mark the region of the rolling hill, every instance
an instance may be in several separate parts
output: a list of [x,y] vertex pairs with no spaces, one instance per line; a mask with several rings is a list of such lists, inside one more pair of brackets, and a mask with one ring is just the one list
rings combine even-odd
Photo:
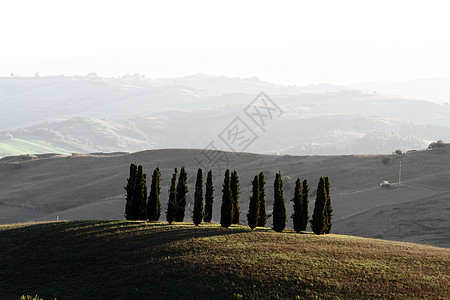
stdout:
[[[97,152],[133,152],[150,149],[178,148],[180,144],[187,148],[202,148],[214,140],[220,149],[227,150],[231,149],[218,138],[219,133],[227,127],[236,115],[242,114],[242,108],[236,107],[226,110],[218,109],[204,110],[196,112],[169,112],[114,121],[94,118],[75,118],[63,121],[42,124],[27,128],[6,131],[0,134],[0,157],[24,154],[55,153],[70,154],[74,152],[88,153]],[[446,126],[430,125],[419,125],[406,122],[373,117],[343,114],[327,116],[294,116],[276,120],[262,132],[257,127],[253,128],[258,137],[246,150],[259,153],[275,153],[296,155],[319,154],[379,154],[390,153],[397,149],[407,150],[416,149],[425,149],[431,141],[441,139],[450,140],[450,131]],[[181,130],[184,124],[189,124],[188,128]]]
[[[198,74],[192,76],[170,79],[148,79],[138,75],[119,78],[103,78],[92,76],[20,78],[0,78],[0,157],[30,153],[39,154],[52,152],[69,154],[75,152],[89,153],[96,152],[133,152],[150,149],[179,148],[202,148],[217,137],[238,116],[258,137],[255,143],[242,151],[299,155],[322,154],[376,154],[391,153],[395,150],[425,149],[430,142],[438,140],[450,140],[450,107],[426,101],[413,100],[348,89],[339,86],[319,85],[300,87],[275,85],[252,78],[231,78]],[[260,92],[264,91],[282,111],[281,115],[267,119],[268,125],[261,129],[243,112]],[[218,149],[231,150],[223,144]]]
[[0,226],[0,289],[4,298],[14,299],[23,294],[38,294],[46,299],[97,299],[101,298],[130,299],[244,299],[347,298],[355,299],[378,298],[413,299],[422,298],[447,299],[449,291],[450,250],[430,246],[337,235],[316,236],[308,233],[296,234],[292,232],[278,233],[260,228],[252,231],[245,227],[234,225],[228,229],[223,229],[216,225],[203,225],[196,227],[192,224],[181,223],[177,224],[116,221],[72,221]]
[[[401,155],[343,156],[312,156],[268,155],[214,151],[208,153],[225,158],[219,167],[210,166],[215,175],[215,196],[213,220],[218,221],[220,217],[221,187],[224,168],[237,169],[241,184],[241,218],[245,225],[251,178],[261,171],[265,172],[267,184],[266,190],[269,212],[272,204],[274,174],[280,170],[283,176],[286,204],[289,217],[293,208],[289,201],[293,195],[294,183],[297,177],[308,180],[311,188],[310,201],[310,211],[312,212],[316,185],[320,176],[329,176],[332,188],[332,200],[334,212],[333,232],[401,241],[411,241],[450,248],[449,222],[450,176],[450,153],[447,147],[433,150],[412,152]],[[143,165],[146,173],[150,174],[157,165],[162,170],[162,205],[165,210],[169,179],[175,167],[186,166],[191,193],[188,197],[186,220],[190,217],[196,171],[207,159],[202,150],[187,149],[148,150],[129,154],[121,153],[86,155],[80,154],[68,155],[25,155],[0,159],[0,223],[64,219],[123,219],[125,201],[124,188],[128,174],[129,164],[135,162]],[[384,180],[398,182],[399,161],[402,161],[402,185],[391,189],[382,189],[377,185]],[[391,159],[385,165],[382,161],[383,157]]]

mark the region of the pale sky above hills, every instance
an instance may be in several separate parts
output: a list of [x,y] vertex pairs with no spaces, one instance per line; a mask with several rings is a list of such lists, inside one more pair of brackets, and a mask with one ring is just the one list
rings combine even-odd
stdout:
[[38,72],[42,75],[64,74],[69,75],[95,72],[102,76],[118,76],[127,73],[140,73],[152,78],[184,76],[195,73],[247,77],[257,76],[263,80],[284,84],[334,83],[339,84],[378,80],[401,80],[432,77],[450,77],[450,40],[448,36],[450,3],[446,1],[360,1],[356,0],[292,1],[123,1],[44,0],[36,1],[3,1],[0,5],[0,29],[2,44],[0,48],[0,76],[7,76],[11,73],[28,76]]

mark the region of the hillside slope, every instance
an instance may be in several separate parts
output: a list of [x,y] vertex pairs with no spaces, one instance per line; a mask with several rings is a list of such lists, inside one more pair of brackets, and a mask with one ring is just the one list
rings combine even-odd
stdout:
[[[250,183],[254,175],[262,171],[266,174],[266,195],[268,211],[272,210],[274,174],[280,170],[283,176],[286,205],[289,217],[292,211],[291,199],[296,178],[307,179],[311,187],[310,200],[310,213],[313,209],[316,185],[320,176],[329,176],[332,188],[333,217],[333,232],[338,233],[424,243],[444,247],[450,247],[449,225],[450,185],[450,154],[446,148],[437,150],[408,153],[401,156],[282,156],[224,152],[211,152],[229,160],[228,164],[221,163],[221,170],[212,166],[215,176],[215,196],[213,220],[219,221],[223,170],[227,167],[238,171],[241,184],[241,221],[245,223],[251,189]],[[142,164],[149,177],[156,165],[161,168],[163,181],[161,198],[163,211],[167,208],[168,186],[174,168],[186,167],[190,189],[186,219],[190,220],[196,171],[202,164],[208,164],[202,150],[173,149],[145,151],[131,154],[65,155],[48,155],[8,157],[0,160],[0,224],[34,220],[79,219],[123,219],[125,200],[124,191],[130,163]],[[402,161],[402,186],[386,190],[378,186],[383,180],[398,181],[399,161]],[[381,160],[390,157],[390,163],[383,164]],[[288,228],[292,220],[288,218]]]
[[217,225],[203,225],[197,228],[192,224],[178,224],[113,221],[76,221],[0,226],[0,289],[5,299],[13,299],[23,294],[38,294],[48,299],[55,297],[59,299],[186,299],[243,299],[346,298],[352,299],[373,298],[424,298],[445,299],[449,296],[450,274],[450,250],[428,246],[336,235],[318,236],[310,234],[280,233],[262,229],[253,231],[239,225],[224,230]]

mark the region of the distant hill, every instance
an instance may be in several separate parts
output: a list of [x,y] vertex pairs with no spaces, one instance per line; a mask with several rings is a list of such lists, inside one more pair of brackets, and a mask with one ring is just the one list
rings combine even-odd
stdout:
[[216,224],[196,227],[192,224],[181,223],[177,224],[116,221],[74,221],[0,226],[0,253],[2,265],[0,272],[0,289],[4,298],[14,299],[23,294],[38,294],[45,299],[151,299],[241,299],[350,298],[355,299],[378,298],[424,298],[443,299],[448,296],[450,257],[450,250],[422,245],[336,235],[317,236],[309,233],[297,234],[290,232],[279,233],[259,228],[252,231],[247,227],[235,225],[228,229],[222,229]]
[[[440,140],[450,141],[450,107],[429,102],[382,96],[325,84],[308,86],[300,88],[270,84],[254,78],[244,79],[197,74],[192,76],[172,79],[147,79],[137,75],[118,78],[101,78],[93,76],[18,78],[0,78],[1,109],[0,114],[0,157],[22,154],[54,152],[68,154],[75,152],[131,152],[143,150],[180,147],[185,148],[202,148],[217,138],[237,116],[242,119],[257,135],[258,139],[244,150],[261,153],[281,153],[297,155],[314,154],[371,154],[390,153],[397,149],[405,151],[415,149],[425,149],[430,142]],[[282,111],[282,115],[273,118],[263,131],[244,113],[244,109],[252,102],[262,89]],[[219,149],[230,150],[226,145],[222,144]]]
[[0,130],[23,128],[43,123],[78,117],[109,118],[128,116],[151,111],[152,113],[169,110],[201,107],[208,98],[209,94],[205,94],[206,99],[199,101],[198,92],[201,96],[201,91],[192,90],[171,86],[160,86],[152,80],[143,78],[139,76],[125,76],[121,78],[104,78],[89,76],[78,76],[72,77],[54,76],[48,77],[0,78],[0,93],[2,109],[0,113]]
[[[213,220],[220,221],[221,187],[224,168],[236,169],[239,173],[242,192],[240,197],[241,207],[241,219],[245,222],[251,188],[250,183],[254,175],[262,171],[266,174],[268,210],[272,210],[274,175],[280,170],[283,176],[288,217],[292,213],[291,199],[296,178],[307,179],[311,187],[310,208],[312,213],[317,183],[320,176],[330,176],[334,214],[333,232],[338,233],[422,243],[450,248],[450,237],[448,228],[450,189],[450,148],[446,147],[433,150],[413,152],[401,155],[347,156],[317,156],[263,155],[247,153],[211,152],[221,157],[220,170],[211,166],[215,173],[215,196]],[[60,155],[25,155],[0,159],[0,223],[9,223],[29,221],[65,219],[123,219],[125,201],[124,192],[130,162],[141,164],[149,176],[157,165],[162,169],[162,198],[163,212],[167,207],[169,180],[174,168],[186,167],[191,192],[188,196],[188,208],[185,219],[190,219],[196,171],[202,164],[208,165],[208,161],[201,150],[176,149],[146,151],[128,154],[123,153],[90,155],[76,154],[70,156]],[[402,164],[402,183],[400,187],[389,189],[381,189],[378,184],[384,180],[396,183],[398,179],[400,160]],[[382,162],[382,158],[390,158],[386,164]],[[288,218],[288,227],[293,226]]]
[[279,95],[296,95],[305,92],[305,90],[296,86],[288,86],[273,84],[268,82],[262,81],[256,77],[248,78],[242,78],[236,77],[234,78],[222,76],[215,76],[203,74],[195,74],[193,75],[178,78],[160,79],[155,80],[155,82],[161,85],[171,85],[214,92],[217,94],[228,94],[232,93],[257,94],[263,91],[270,94]]

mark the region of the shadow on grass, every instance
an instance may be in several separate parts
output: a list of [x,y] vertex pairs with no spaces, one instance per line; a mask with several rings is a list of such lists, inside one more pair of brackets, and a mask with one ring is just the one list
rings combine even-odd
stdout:
[[[150,295],[154,295],[153,299],[162,298],[197,297],[199,291],[206,290],[204,285],[214,278],[191,273],[186,265],[175,265],[177,261],[176,257],[184,255],[183,251],[172,244],[192,239],[249,232],[244,228],[233,228],[225,229],[214,225],[196,226],[184,223],[170,225],[166,223],[153,223],[130,221],[73,221],[65,222],[38,223],[31,226],[20,226],[8,229],[4,227],[0,232],[0,290],[4,299],[14,299],[23,294],[38,294],[45,299],[56,297],[60,299],[93,299],[105,297],[124,299],[145,299]],[[217,288],[217,281],[206,286],[207,293],[198,298],[208,298],[209,292]]]
[[[379,247],[385,248],[385,243],[375,248],[371,242],[371,250],[366,253],[361,247],[368,247],[363,243],[353,243],[339,252],[340,245],[328,239],[316,239],[311,245],[290,243],[296,239],[289,238],[289,242],[282,247],[287,233],[277,233],[268,228],[259,228],[252,230],[244,226],[234,226],[225,230],[216,224],[196,226],[187,223],[175,224],[126,221],[73,221],[67,222],[40,223],[32,226],[7,226],[0,228],[0,299],[16,299],[23,294],[38,294],[45,299],[143,299],[226,299],[244,297],[255,299],[293,298],[300,296],[305,298],[343,296],[347,298],[391,298],[416,292],[411,298],[420,298],[424,278],[433,284],[433,295],[442,295],[436,287],[449,285],[444,279],[436,283],[435,277],[420,277],[420,282],[416,283],[407,277],[403,277],[416,287],[383,284],[385,276],[397,279],[399,271],[386,275],[384,265],[390,266],[394,263],[408,271],[412,265],[405,258],[404,246],[397,248],[397,260],[393,261],[391,253],[372,256]],[[377,261],[376,269],[383,272],[373,272],[368,275],[366,264],[353,263],[346,266],[343,259],[337,261],[335,255],[358,262],[366,258]],[[448,258],[441,253],[441,259],[429,265],[432,270],[431,274],[446,274]],[[422,261],[416,270],[423,270],[424,253],[420,251],[414,256],[410,256],[410,261]],[[345,290],[336,290],[335,278],[339,284],[350,283]],[[233,239],[207,237],[234,235]],[[313,235],[309,232],[302,232],[298,236]],[[279,247],[278,251],[272,256],[272,249]],[[284,248],[293,255],[281,253]],[[287,230],[291,237],[297,233]],[[356,286],[355,276],[359,278]],[[379,283],[373,290],[372,285]]]
[[[166,222],[122,221],[109,220],[93,221],[79,221],[38,223],[31,226],[5,227],[0,233],[0,290],[5,297],[12,300],[23,294],[39,294],[45,299],[55,297],[59,299],[95,299],[108,297],[116,299],[148,299],[150,294],[152,299],[184,298],[209,299],[213,294],[215,298],[232,298],[234,293],[251,294],[248,289],[254,289],[254,282],[244,282],[242,277],[229,270],[224,273],[205,270],[198,262],[191,265],[188,257],[195,256],[196,251],[204,251],[209,243],[207,237],[226,236],[244,233],[276,233],[270,228],[257,228],[252,230],[242,225],[233,225],[225,230],[218,224],[203,224],[196,226],[191,223],[174,223],[170,225]],[[210,248],[217,255],[228,257],[230,253]],[[255,298],[261,298],[262,294],[254,294]]]

